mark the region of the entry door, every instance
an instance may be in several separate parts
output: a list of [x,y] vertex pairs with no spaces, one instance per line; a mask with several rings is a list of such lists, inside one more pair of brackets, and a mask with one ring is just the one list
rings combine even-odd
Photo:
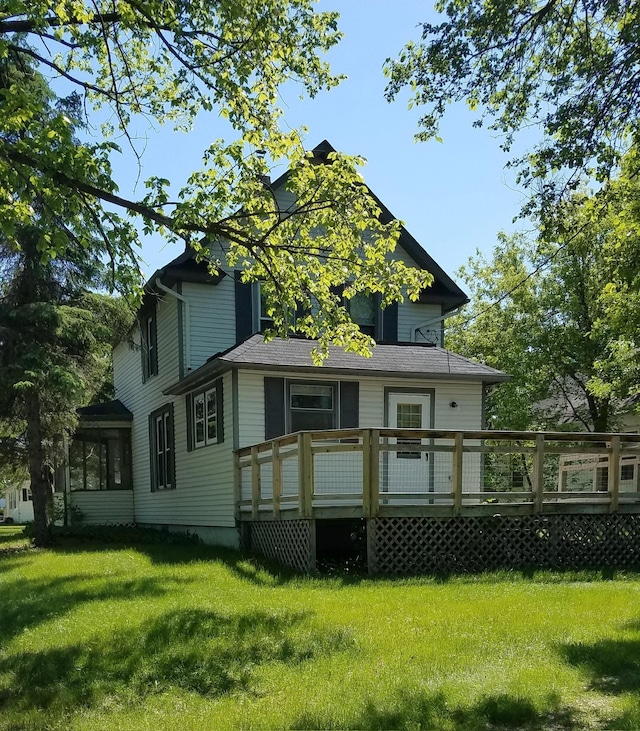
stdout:
[[[429,462],[429,453],[411,450],[412,445],[428,444],[428,440],[406,437],[389,439],[389,444],[406,445],[408,450],[389,451],[387,463],[387,489],[391,492],[411,492],[422,493],[431,491],[431,478],[432,468]],[[412,393],[390,393],[388,397],[388,427],[400,429],[431,429],[431,398],[430,394]]]

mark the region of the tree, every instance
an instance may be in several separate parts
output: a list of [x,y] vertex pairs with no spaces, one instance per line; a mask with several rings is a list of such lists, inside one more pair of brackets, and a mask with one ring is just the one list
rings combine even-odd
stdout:
[[626,400],[640,389],[640,371],[637,361],[639,308],[638,281],[638,226],[627,208],[637,205],[637,185],[623,176],[616,183],[619,203],[603,216],[601,202],[592,196],[574,197],[571,203],[562,205],[568,233],[563,240],[546,246],[519,235],[508,237],[502,234],[489,262],[480,254],[459,272],[471,290],[471,311],[458,316],[449,338],[452,346],[464,354],[513,374],[513,380],[497,389],[488,400],[492,427],[509,429],[566,428],[567,424],[589,431],[605,432],[614,429]]
[[[361,159],[332,153],[322,165],[303,148],[299,130],[286,130],[278,103],[280,85],[297,83],[310,96],[339,83],[320,56],[339,41],[335,13],[314,13],[311,0],[236,0],[222,3],[209,0],[111,0],[107,2],[7,0],[0,18],[0,57],[11,70],[32,66],[52,82],[74,86],[88,109],[107,108],[111,121],[101,127],[104,135],[119,134],[136,151],[129,129],[136,115],[187,130],[201,110],[225,117],[232,139],[214,141],[204,152],[204,169],[194,172],[181,188],[158,176],[146,181],[147,193],[140,201],[119,196],[108,158],[119,151],[112,140],[73,145],[71,128],[64,114],[43,116],[43,94],[16,82],[9,71],[0,92],[0,219],[6,236],[12,237],[17,227],[63,220],[69,211],[91,213],[101,240],[90,243],[109,257],[115,270],[134,261],[137,233],[121,214],[139,216],[146,231],[186,242],[215,268],[241,269],[245,281],[261,279],[271,307],[276,331],[283,334],[291,327],[286,313],[297,309],[318,311],[319,316],[298,318],[295,330],[320,341],[316,356],[322,358],[330,341],[366,355],[372,342],[351,321],[334,289],[348,281],[344,297],[379,291],[385,305],[407,294],[413,298],[430,282],[428,275],[384,259],[398,238],[398,223],[382,224],[378,209],[356,172]],[[290,171],[287,185],[297,203],[282,211],[265,181],[270,162],[285,159]],[[70,243],[66,230],[47,226],[37,246],[45,257],[59,256]],[[208,246],[215,241],[225,252],[224,261],[212,259]],[[42,202],[37,215],[31,203],[35,196]],[[119,276],[122,287],[134,282]]]
[[440,119],[451,102],[463,101],[478,114],[476,127],[490,119],[490,128],[503,135],[503,148],[509,149],[517,132],[532,126],[540,128],[545,136],[537,149],[513,162],[520,168],[520,180],[527,185],[537,182],[537,194],[528,210],[543,214],[553,211],[552,202],[577,189],[584,174],[606,181],[633,143],[637,142],[640,107],[640,7],[630,0],[609,3],[602,0],[547,0],[514,4],[511,0],[446,2],[439,0],[435,8],[448,16],[441,24],[423,24],[421,42],[408,44],[396,61],[387,60],[386,69],[389,80],[386,94],[390,100],[407,85],[413,90],[413,103],[427,106],[427,113],[421,118],[419,139],[436,138]]
[[[110,346],[125,334],[134,319],[128,302],[98,293],[100,289],[128,288],[138,272],[134,262],[107,265],[102,257],[123,244],[127,226],[110,236],[93,209],[76,201],[54,201],[61,191],[37,190],[42,181],[34,171],[27,179],[17,176],[14,192],[18,204],[30,196],[28,216],[24,221],[4,221],[0,231],[0,422],[0,465],[16,474],[28,472],[33,497],[36,546],[48,545],[51,516],[51,479],[54,467],[59,463],[64,439],[72,434],[76,421],[76,407],[88,401],[103,382],[110,365]],[[72,135],[80,114],[78,95],[56,100],[41,75],[15,57],[0,60],[0,85],[3,89],[18,87],[40,102],[40,128],[50,131],[63,121],[65,135],[50,135],[50,151],[55,155],[77,147],[79,157],[86,152]],[[17,145],[37,133],[35,120],[2,135],[2,142]],[[95,162],[87,180],[103,173]],[[53,257],[50,247],[57,247]]]
[[22,248],[17,252],[0,240],[0,260],[5,278],[0,299],[0,330],[2,341],[0,352],[0,413],[6,421],[0,458],[3,469],[12,464],[15,472],[28,470],[33,498],[36,546],[48,545],[50,538],[52,474],[63,455],[64,440],[72,435],[77,422],[75,411],[78,405],[88,402],[103,382],[110,367],[110,348],[125,335],[133,320],[132,312],[124,300],[89,292],[88,288],[101,280],[103,265],[85,250],[67,251],[66,259],[43,261],[36,244],[42,231],[24,229],[18,232]]

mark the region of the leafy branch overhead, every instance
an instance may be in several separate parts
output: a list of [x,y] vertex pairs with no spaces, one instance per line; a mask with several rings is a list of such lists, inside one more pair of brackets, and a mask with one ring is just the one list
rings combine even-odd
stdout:
[[[398,223],[384,224],[357,171],[363,160],[334,153],[321,164],[302,147],[301,130],[284,129],[278,91],[283,84],[297,84],[310,97],[339,83],[321,56],[339,41],[336,12],[315,13],[310,0],[240,0],[236,2],[135,0],[100,2],[7,0],[0,16],[0,219],[4,235],[11,239],[19,228],[38,221],[42,234],[38,245],[43,257],[62,257],[71,240],[112,261],[112,285],[129,292],[137,281],[137,232],[131,217],[142,221],[143,230],[194,246],[213,267],[240,267],[247,279],[265,279],[280,331],[287,329],[286,312],[306,305],[325,314],[317,320],[302,317],[298,329],[327,343],[332,339],[363,353],[369,345],[330,293],[336,285],[351,281],[354,292],[382,292],[386,302],[408,295],[416,298],[429,276],[383,259],[398,237]],[[214,140],[203,153],[203,167],[181,185],[162,176],[146,180],[146,194],[139,200],[121,194],[110,163],[113,154],[138,154],[131,127],[141,119],[187,131],[201,111],[226,119],[230,140]],[[265,181],[271,162],[283,161],[291,171],[287,183],[292,200],[285,208]],[[52,91],[76,96],[75,117],[69,116],[69,103],[55,115],[43,115],[43,108],[51,102]],[[92,114],[103,123],[100,141],[93,141],[85,128],[81,146],[73,133]],[[70,226],[51,224],[90,214],[95,228],[90,239]],[[26,73],[35,83],[19,82]]]
[[397,60],[387,60],[387,98],[392,99],[405,87],[411,88],[413,103],[427,108],[420,122],[419,139],[437,137],[440,121],[450,103],[462,101],[478,113],[476,126],[489,122],[490,128],[503,136],[503,148],[510,149],[516,133],[530,127],[539,128],[544,136],[537,148],[513,161],[520,173],[520,181],[528,185],[536,181],[536,202],[529,210],[546,213],[550,203],[577,187],[584,173],[601,181],[607,180],[638,137],[640,105],[640,8],[633,1],[609,2],[602,0],[530,0],[513,4],[512,0],[445,2],[440,0],[435,8],[447,17],[439,24],[423,24],[421,42],[407,44]]

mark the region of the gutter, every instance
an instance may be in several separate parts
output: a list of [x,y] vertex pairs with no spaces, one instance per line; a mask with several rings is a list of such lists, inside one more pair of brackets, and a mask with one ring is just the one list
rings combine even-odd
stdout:
[[162,283],[160,278],[156,277],[155,282],[155,286],[162,291],[168,294],[183,303],[184,307],[185,327],[185,339],[186,361],[185,366],[187,371],[192,371],[191,360],[190,335],[190,313],[189,302],[183,295],[179,294]]

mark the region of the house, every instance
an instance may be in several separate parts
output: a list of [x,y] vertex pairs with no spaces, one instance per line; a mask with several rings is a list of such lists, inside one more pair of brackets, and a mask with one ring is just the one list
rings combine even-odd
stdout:
[[18,487],[10,488],[6,491],[4,517],[6,523],[25,523],[32,522],[34,518],[32,496],[28,483],[26,483]]
[[[374,297],[352,299],[351,317],[378,342],[369,360],[333,347],[323,366],[314,365],[309,354],[314,343],[297,338],[264,341],[260,333],[268,323],[257,285],[242,284],[237,272],[225,271],[214,277],[188,250],[154,273],[147,283],[139,320],[129,339],[113,349],[113,364],[116,401],[80,410],[80,427],[69,448],[69,459],[56,484],[69,518],[71,511],[88,523],[128,523],[197,532],[206,542],[238,547],[242,533],[238,512],[243,490],[238,451],[286,435],[308,431],[389,427],[395,429],[482,430],[485,389],[508,378],[505,374],[462,358],[444,348],[444,317],[467,302],[467,296],[404,228],[394,256],[434,274],[433,286],[423,291],[418,302],[406,301],[381,310]],[[443,454],[427,454],[426,440],[405,435],[392,438],[393,448],[384,462],[384,486],[388,490],[401,482],[405,490],[404,505],[413,505],[414,497],[451,492],[452,464]],[[316,458],[316,488],[327,495],[362,491],[362,458],[354,456],[363,443],[361,437],[343,432],[337,443],[325,448],[340,461],[324,465]],[[481,491],[479,455],[466,460],[464,472],[467,489]],[[262,475],[262,491],[286,489],[269,483],[271,476]],[[383,218],[390,220],[392,214],[380,203]],[[282,179],[271,184],[276,191],[284,185]],[[342,510],[353,509],[348,500],[341,502]],[[292,466],[284,466],[284,483]]]

